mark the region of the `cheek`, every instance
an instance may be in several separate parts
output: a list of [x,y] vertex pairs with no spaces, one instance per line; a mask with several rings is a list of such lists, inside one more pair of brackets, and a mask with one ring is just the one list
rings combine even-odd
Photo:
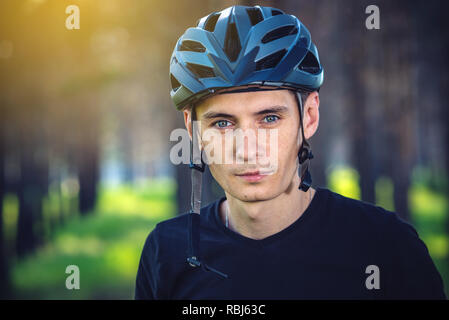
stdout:
[[214,164],[209,164],[209,169],[213,177],[222,187],[226,186],[226,179],[229,179],[228,169],[226,165]]
[[295,160],[297,156],[299,149],[299,145],[297,133],[291,134],[292,131],[288,131],[279,133],[278,150],[278,156],[279,162],[282,166],[286,166],[295,165]]

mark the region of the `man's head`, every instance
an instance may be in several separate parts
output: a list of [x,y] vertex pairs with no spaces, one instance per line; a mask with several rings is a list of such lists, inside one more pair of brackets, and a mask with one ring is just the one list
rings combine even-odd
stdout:
[[[323,69],[319,61],[318,52],[306,27],[294,16],[275,8],[258,6],[233,6],[218,12],[214,12],[200,19],[195,27],[187,29],[177,42],[170,61],[170,79],[172,88],[170,94],[178,110],[184,110],[190,106],[197,106],[198,117],[203,121],[212,118],[206,114],[213,109],[220,109],[220,113],[228,110],[227,116],[233,119],[244,129],[259,128],[261,122],[256,122],[257,108],[271,104],[289,106],[288,121],[280,121],[289,127],[283,127],[279,130],[279,156],[274,157],[279,161],[273,174],[260,180],[260,184],[276,183],[275,194],[285,188],[290,176],[293,172],[292,158],[295,152],[301,166],[299,189],[306,192],[311,185],[311,177],[308,167],[308,160],[313,157],[307,140],[317,128],[310,130],[310,123],[318,123],[318,92],[323,82]],[[210,165],[211,171],[224,189],[232,190],[242,183],[236,183],[238,176],[231,180],[230,176],[244,170],[260,169],[256,165],[245,167],[238,162],[229,166]],[[205,166],[199,165],[196,142],[192,141],[191,145],[190,166],[192,170],[192,211],[197,212],[200,204],[201,174]],[[306,104],[305,120],[307,135],[301,134],[302,141],[298,141],[298,130],[289,129],[299,125],[298,109],[299,99],[292,92],[312,92]],[[261,191],[260,195],[243,191],[242,197],[264,197],[270,195]],[[275,126],[273,119],[277,119],[276,115],[269,116],[269,120],[263,120],[263,126]],[[268,149],[273,143],[249,143],[250,147],[256,145]],[[258,158],[248,150],[247,158]],[[308,112],[314,104],[315,116]],[[296,117],[293,117],[292,107],[295,106]],[[186,112],[186,120],[191,119]],[[226,125],[227,120],[219,122]],[[263,168],[268,171],[274,168]],[[240,152],[236,152],[237,160]]]
[[[269,126],[278,133],[277,162],[274,170],[270,165],[266,168],[259,164],[250,164],[250,160],[259,159],[259,148],[246,151],[245,143],[236,149],[221,147],[225,153],[231,153],[244,162],[228,164],[209,164],[211,171],[215,178],[230,195],[245,201],[268,200],[295,188],[307,192],[311,185],[311,177],[307,162],[313,157],[307,139],[313,135],[318,125],[318,92],[323,82],[323,69],[319,61],[318,52],[306,27],[294,16],[274,8],[258,6],[233,6],[218,12],[214,12],[200,19],[195,27],[187,29],[177,42],[170,60],[171,97],[178,110],[196,105],[197,118],[206,124],[201,127],[202,137],[206,126],[214,126],[218,137],[223,137],[219,127],[236,126],[240,129],[253,129]],[[193,267],[203,265],[199,262],[193,235],[199,224],[197,216],[201,208],[201,187],[204,165],[197,163],[195,138],[191,142],[190,165],[192,176],[191,210],[188,216],[189,222],[187,262]],[[301,99],[285,90],[232,92],[222,93],[222,91],[242,87],[250,90],[267,88],[312,92],[304,104],[303,126],[299,126],[300,118],[298,109]],[[237,176],[256,169],[269,171],[270,175],[246,177]],[[254,144],[269,154],[274,143],[259,140]],[[197,136],[190,128],[191,112],[185,111],[185,119],[192,138]],[[284,110],[282,115],[271,112],[265,115],[262,110],[274,107]],[[218,118],[213,121],[211,112],[227,114],[225,119]],[[301,172],[296,176],[297,163],[301,164]]]
[[[301,143],[299,106],[295,97],[295,93],[289,90],[267,90],[232,93],[222,93],[209,97],[195,106],[196,119],[200,124],[202,150],[218,150],[221,154],[220,161],[209,164],[210,171],[225,192],[243,201],[252,201],[269,200],[285,192],[289,192],[299,185],[299,178],[297,174],[298,164],[298,153]],[[316,132],[319,121],[319,97],[316,91],[305,96],[303,107],[303,126],[305,139],[309,139]],[[185,109],[184,114],[185,125],[192,137],[191,116],[191,109]],[[255,136],[253,143],[249,142],[249,138],[243,143],[238,143],[238,137],[235,133],[241,130],[248,137]],[[243,177],[242,173],[256,172],[262,173],[262,178]],[[202,139],[206,131],[215,139]],[[267,133],[263,138],[259,136],[264,129]],[[232,162],[224,162],[225,156]],[[275,140],[270,139],[274,133]],[[231,137],[230,141],[224,142]]]

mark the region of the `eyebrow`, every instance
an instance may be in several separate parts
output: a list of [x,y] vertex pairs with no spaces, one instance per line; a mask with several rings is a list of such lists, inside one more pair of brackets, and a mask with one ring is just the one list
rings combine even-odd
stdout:
[[[285,106],[273,106],[256,112],[252,114],[255,115],[260,115],[272,113],[287,113],[289,109]],[[208,120],[206,119],[225,118],[229,118],[234,119],[235,117],[234,115],[220,112],[208,111],[202,115],[202,118]]]
[[262,110],[255,113],[253,114],[256,115],[261,115],[271,113],[286,113],[288,112],[288,108],[285,106],[272,106],[272,107],[265,109]]

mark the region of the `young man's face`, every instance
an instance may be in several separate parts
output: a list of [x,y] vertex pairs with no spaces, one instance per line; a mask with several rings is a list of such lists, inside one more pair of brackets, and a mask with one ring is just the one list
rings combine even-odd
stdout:
[[[216,161],[209,164],[210,171],[225,192],[242,201],[259,201],[272,199],[282,193],[298,187],[299,179],[297,175],[298,163],[297,157],[302,138],[299,129],[299,112],[294,93],[287,90],[260,91],[219,94],[206,99],[196,107],[197,120],[200,121],[202,145],[204,150],[219,150],[222,161]],[[319,101],[317,92],[312,92],[305,103],[304,132],[306,139],[310,138],[317,129],[319,116],[318,111]],[[190,119],[191,113],[187,109],[184,113],[186,125],[191,136]],[[260,175],[246,176],[241,174],[258,171]],[[242,133],[248,137],[241,141]],[[260,132],[265,131],[265,136]]]

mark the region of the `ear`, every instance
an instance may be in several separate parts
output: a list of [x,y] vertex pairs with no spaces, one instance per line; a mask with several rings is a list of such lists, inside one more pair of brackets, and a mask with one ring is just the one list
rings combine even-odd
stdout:
[[[188,132],[190,140],[192,141],[192,127],[191,123],[192,111],[193,110],[192,108],[188,108],[188,109],[183,110],[184,120],[185,126]],[[197,141],[199,141],[200,145],[201,150],[203,147],[201,136],[201,131],[200,133],[201,128],[201,124],[198,122],[196,122],[195,127],[197,136],[196,137]]]
[[304,135],[307,140],[313,136],[317,130],[319,123],[319,103],[320,105],[319,95],[317,91],[313,91],[315,92],[310,93],[305,102],[304,107]]
[[188,132],[190,139],[192,139],[192,133],[191,120],[192,112],[191,114],[191,109],[186,109],[183,111],[184,117],[185,126]]

